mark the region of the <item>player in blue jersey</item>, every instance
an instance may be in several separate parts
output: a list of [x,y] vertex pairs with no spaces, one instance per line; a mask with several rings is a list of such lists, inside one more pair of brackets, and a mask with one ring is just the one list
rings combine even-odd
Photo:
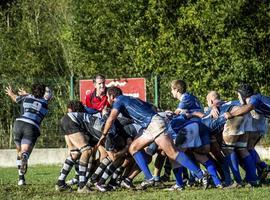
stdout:
[[[215,187],[222,188],[221,182],[217,174],[217,171],[215,165],[212,160],[208,156],[210,149],[210,129],[205,126],[200,120],[191,120],[187,119],[186,115],[181,114],[172,119],[169,124],[168,131],[171,137],[175,141],[175,145],[180,149],[186,152],[190,152],[195,158],[198,162],[204,165],[208,172],[211,176],[213,180]],[[177,181],[179,179],[178,183],[172,188],[181,187],[179,184],[181,182],[177,175],[175,172],[176,169],[174,169],[174,173]],[[181,167],[177,170],[182,170]]]
[[259,171],[260,178],[263,180],[267,175],[269,169],[268,165],[260,160],[258,155],[254,148],[255,145],[266,132],[267,126],[267,118],[269,118],[270,112],[270,97],[259,94],[254,92],[254,90],[251,85],[246,84],[242,84],[237,90],[239,99],[243,104],[238,110],[225,113],[225,117],[228,119],[231,119],[235,117],[250,113],[251,117],[251,120],[249,120],[249,124],[253,123],[250,131],[249,129],[249,151],[255,161],[256,164]]
[[20,115],[15,121],[13,129],[14,141],[16,146],[17,152],[17,161],[19,177],[18,185],[26,185],[25,179],[25,175],[27,170],[27,166],[28,160],[37,140],[40,135],[40,126],[42,121],[48,112],[48,100],[50,99],[50,95],[47,94],[46,99],[44,97],[46,90],[46,85],[36,83],[32,85],[31,94],[27,94],[24,90],[20,90],[18,95],[13,92],[11,86],[6,87],[6,93],[12,100],[20,105]]
[[145,129],[143,135],[139,136],[132,142],[130,146],[129,151],[134,158],[136,162],[145,175],[145,180],[140,184],[143,188],[154,184],[153,177],[148,167],[144,156],[141,150],[148,145],[154,141],[157,143],[157,144],[174,163],[180,164],[186,167],[195,173],[198,178],[202,179],[204,176],[203,172],[193,163],[185,153],[177,151],[172,141],[166,132],[166,125],[164,119],[158,115],[152,105],[137,98],[132,97],[123,95],[121,89],[116,87],[112,87],[107,90],[107,95],[109,103],[113,106],[109,117],[106,122],[103,132],[103,134],[99,142],[99,145],[103,143],[106,139],[109,130],[120,113],[125,117],[133,119],[135,123],[137,123]]
[[227,112],[225,115],[226,118],[229,119],[248,113],[253,110],[254,110],[258,113],[264,115],[265,117],[269,117],[270,115],[270,97],[266,96],[264,96],[258,93],[256,94],[251,86],[247,84],[243,84],[237,89],[239,100],[240,98],[243,102],[243,104],[240,108],[235,111],[231,112]]
[[[220,128],[224,124],[222,135],[223,142],[222,147],[224,154],[225,152],[227,162],[228,162],[234,175],[236,181],[238,185],[242,185],[242,180],[239,172],[238,163],[238,155],[241,160],[246,171],[246,178],[247,182],[254,186],[258,185],[256,173],[255,165],[252,164],[252,157],[247,149],[248,136],[247,132],[248,120],[250,116],[247,115],[243,116],[239,116],[233,119],[227,120],[225,116],[228,111],[236,111],[240,108],[239,106],[241,102],[236,101],[224,103],[217,104],[218,99],[212,99],[212,106],[218,107],[219,111],[219,116],[217,119],[213,119],[210,124],[213,126],[218,126],[218,123],[220,123]],[[211,97],[211,93],[209,93],[209,97]],[[213,129],[214,127],[210,127]]]
[[183,112],[186,112],[191,113],[195,111],[201,111],[203,110],[200,102],[197,97],[196,97],[192,94],[186,91],[187,87],[185,82],[182,80],[173,80],[171,83],[171,92],[174,98],[178,99],[180,101],[176,110],[175,109],[175,114],[177,114],[177,115]]

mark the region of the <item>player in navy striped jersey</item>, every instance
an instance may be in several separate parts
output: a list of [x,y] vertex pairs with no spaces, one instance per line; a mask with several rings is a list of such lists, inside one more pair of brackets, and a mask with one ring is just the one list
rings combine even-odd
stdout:
[[42,121],[48,112],[48,100],[51,98],[48,96],[44,97],[46,90],[46,85],[36,83],[32,85],[31,94],[27,94],[24,90],[19,90],[18,95],[13,92],[11,86],[6,87],[6,94],[11,97],[13,101],[20,105],[20,115],[15,121],[13,129],[14,139],[16,146],[18,156],[17,157],[17,163],[18,167],[19,177],[18,185],[24,185],[26,184],[24,176],[27,170],[27,165],[29,157],[34,147],[38,137],[40,136],[40,126]]

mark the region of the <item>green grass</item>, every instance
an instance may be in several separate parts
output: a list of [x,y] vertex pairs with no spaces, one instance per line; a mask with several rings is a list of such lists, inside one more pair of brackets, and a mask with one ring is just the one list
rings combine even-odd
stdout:
[[[116,199],[118,200],[123,199],[127,200],[132,199],[161,199],[165,200],[170,199],[213,199],[217,200],[222,199],[268,199],[270,198],[270,186],[264,186],[260,188],[254,188],[256,189],[249,188],[225,190],[215,189],[211,189],[204,191],[202,189],[192,188],[188,188],[184,191],[178,192],[170,192],[159,189],[149,189],[145,191],[131,191],[125,190],[102,193],[95,191],[90,194],[77,194],[76,192],[68,193],[59,193],[54,190],[54,185],[58,176],[61,166],[33,166],[29,168],[26,178],[28,185],[21,187],[17,186],[17,172],[16,168],[0,168],[0,200],[11,199],[21,200],[36,199],[94,199],[111,200]],[[135,183],[141,180],[141,175]]]

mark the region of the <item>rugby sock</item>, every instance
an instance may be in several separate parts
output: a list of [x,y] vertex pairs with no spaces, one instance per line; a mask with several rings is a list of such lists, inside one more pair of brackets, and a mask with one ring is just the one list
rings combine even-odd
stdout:
[[166,157],[164,168],[164,176],[170,177],[171,173],[172,167],[171,163],[168,157]]
[[111,182],[116,182],[117,178],[121,176],[125,168],[126,167],[121,166],[119,167],[118,167],[112,175]]
[[175,161],[177,162],[191,171],[195,174],[198,179],[204,178],[203,177],[203,173],[201,169],[183,152],[179,152],[177,156]]
[[87,169],[86,174],[86,179],[88,180],[89,179],[92,166],[93,160],[94,158],[92,154],[89,158]]
[[75,179],[79,180],[79,160],[75,161],[74,163],[75,175]]
[[215,186],[220,185],[221,185],[221,182],[218,176],[216,168],[212,160],[208,159],[203,165],[204,165],[208,172],[211,175],[211,179],[212,178],[215,185]]
[[106,180],[108,180],[109,177],[115,172],[116,168],[112,162],[108,167],[107,165],[107,167],[102,175],[102,176],[98,182],[99,185],[101,185],[105,184]]
[[226,186],[231,185],[233,181],[232,180],[230,173],[229,164],[224,160],[220,162],[220,165],[223,172],[224,178],[224,182]]
[[79,185],[78,183],[79,188],[83,188],[85,186],[86,182],[86,175],[87,167],[87,163],[81,162],[80,160],[79,165]]
[[238,158],[235,152],[232,153],[226,156],[226,158],[225,158],[227,163],[228,163],[233,174],[234,178],[237,183],[241,183],[242,181],[241,175],[240,174],[239,165]]
[[24,175],[21,171],[20,169],[21,165],[21,160],[20,156],[17,156],[17,161],[16,162],[18,169],[19,180],[21,180],[25,181],[25,179]]
[[254,160],[255,158],[257,162],[256,163],[260,169],[263,169],[267,167],[268,165],[263,161],[261,161],[260,157],[256,150],[254,149],[252,149],[250,154],[251,154]]
[[137,164],[144,174],[145,178],[146,179],[148,180],[153,178],[153,177],[150,171],[146,161],[144,155],[142,151],[139,151],[135,153],[134,152],[133,156]]
[[94,173],[91,178],[91,182],[93,183],[97,182],[98,178],[99,177],[100,177],[106,168],[111,162],[111,160],[107,157],[103,159]]
[[21,168],[20,166],[21,173],[26,174],[28,166],[28,161],[30,154],[27,152],[23,152],[21,155]]
[[243,158],[242,159],[244,167],[246,171],[246,180],[252,184],[252,182],[256,182],[258,179],[257,175],[256,174],[256,167],[251,155],[249,155]]
[[257,164],[257,162],[259,158],[258,157],[257,153],[255,149],[251,149],[250,151],[249,149],[249,152],[255,164],[256,166]]
[[183,167],[181,167],[173,169],[173,172],[176,180],[176,184],[179,186],[183,186],[184,185],[183,182],[182,174],[183,170]]
[[72,157],[70,157],[66,158],[66,159],[60,172],[60,177],[59,175],[57,184],[59,185],[63,185],[65,184],[65,180],[72,168],[74,164],[74,161],[70,158]]

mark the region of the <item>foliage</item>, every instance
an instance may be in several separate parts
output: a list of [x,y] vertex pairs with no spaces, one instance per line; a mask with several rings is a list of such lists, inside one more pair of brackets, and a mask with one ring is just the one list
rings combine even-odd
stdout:
[[[224,99],[232,99],[236,98],[234,90],[241,81],[250,83],[264,94],[269,95],[270,87],[268,83],[270,74],[268,69],[270,62],[270,2],[265,0],[188,0],[168,0],[164,1],[148,0],[114,0],[110,1],[102,0],[57,0],[6,0],[0,2],[0,63],[1,89],[0,96],[3,109],[0,110],[0,129],[7,133],[14,118],[13,106],[4,94],[3,88],[9,83],[27,87],[31,80],[41,79],[45,82],[52,83],[55,88],[69,88],[69,77],[74,73],[76,80],[76,93],[78,97],[78,79],[83,78],[91,78],[97,73],[104,73],[108,78],[131,77],[145,77],[147,81],[148,99],[153,102],[153,76],[158,75],[160,79],[160,108],[165,109],[173,109],[177,103],[170,96],[169,84],[172,79],[184,79],[188,84],[189,90],[199,97],[204,104],[207,90],[218,90]],[[62,106],[69,98],[68,89],[59,93],[65,94],[56,97],[53,103]],[[51,110],[55,125],[63,113],[63,109]],[[0,147],[3,147],[1,135]]]

